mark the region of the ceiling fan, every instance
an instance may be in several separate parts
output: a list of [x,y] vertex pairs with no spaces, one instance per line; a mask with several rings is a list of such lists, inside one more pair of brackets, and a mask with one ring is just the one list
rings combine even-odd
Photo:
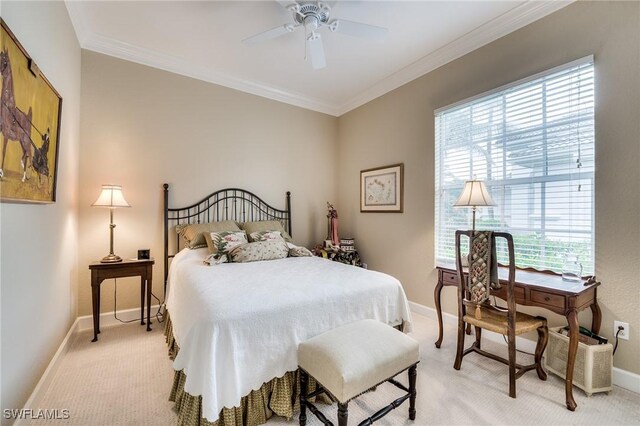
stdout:
[[309,56],[314,69],[320,69],[326,67],[326,60],[320,30],[326,27],[332,32],[336,32],[358,37],[380,37],[386,35],[387,28],[341,19],[331,19],[331,6],[334,2],[311,1],[277,0],[283,7],[292,13],[293,22],[285,24],[257,34],[242,41],[245,45],[252,45],[279,37],[286,34],[294,32],[297,28],[305,28],[306,52]]

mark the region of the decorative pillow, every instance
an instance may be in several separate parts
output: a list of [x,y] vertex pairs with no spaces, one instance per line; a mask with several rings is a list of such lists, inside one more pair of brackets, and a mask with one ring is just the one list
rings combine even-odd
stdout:
[[205,239],[205,235],[212,232],[235,231],[240,231],[240,229],[235,221],[221,221],[219,222],[215,222],[199,224],[177,225],[175,230],[185,239],[185,246],[194,249],[204,247],[208,245]]
[[311,257],[314,255],[313,254],[310,250],[305,247],[299,246],[296,245],[291,243],[287,243],[287,244],[289,251],[289,257]]
[[285,242],[282,240],[271,240],[254,242],[237,246],[232,249],[228,254],[231,261],[240,263],[258,261],[272,260],[286,258],[289,252],[289,249]]
[[251,242],[268,241],[273,240],[284,241],[281,231],[260,231],[258,232],[254,232],[249,235],[249,241]]
[[292,257],[311,257],[314,255],[313,254],[310,250],[305,247],[295,246],[297,247],[290,248],[289,251],[289,256]]
[[273,231],[280,231],[282,236],[287,242],[291,242],[292,240],[291,236],[287,233],[283,226],[281,222],[276,220],[272,220],[270,221],[264,221],[246,222],[240,225],[240,228],[246,231],[248,235],[256,232]]
[[213,263],[223,263],[229,260],[228,252],[235,247],[247,243],[247,237],[245,231],[234,231],[212,232],[208,234],[207,242],[211,242],[209,247],[214,249],[208,257],[206,261],[211,264],[211,260],[216,261]]

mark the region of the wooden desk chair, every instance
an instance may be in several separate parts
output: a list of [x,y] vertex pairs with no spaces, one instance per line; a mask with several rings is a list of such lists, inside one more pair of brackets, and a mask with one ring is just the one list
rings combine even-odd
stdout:
[[[516,311],[514,288],[515,280],[515,260],[513,239],[510,233],[480,231],[457,231],[456,232],[456,261],[459,280],[458,291],[458,329],[457,352],[453,369],[460,370],[463,357],[469,353],[474,352],[509,365],[509,397],[516,398],[516,380],[529,370],[535,369],[540,380],[546,380],[547,376],[541,362],[548,339],[547,320],[542,317],[536,317]],[[492,263],[498,264],[495,258],[495,242],[497,237],[505,238],[508,244],[509,266],[509,276],[507,284],[507,309],[492,306],[489,299],[491,288],[501,288],[496,272],[491,275]],[[534,364],[523,366],[516,363],[516,336],[537,329],[538,336]],[[481,349],[481,329],[486,329],[507,336],[508,344],[508,360]],[[460,241],[462,234],[470,238],[469,279],[465,280],[462,267],[462,256],[460,250]],[[475,328],[475,341],[469,349],[464,350],[465,324],[472,324]],[[490,276],[489,279],[482,280],[486,276]],[[466,312],[470,307],[470,313]]]

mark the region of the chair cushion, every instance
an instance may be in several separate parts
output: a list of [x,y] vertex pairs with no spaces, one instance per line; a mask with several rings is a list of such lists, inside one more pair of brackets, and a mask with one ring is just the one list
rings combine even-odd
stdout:
[[[476,319],[473,313],[469,311],[464,317],[465,322],[478,327],[505,335],[508,335],[508,322],[506,314],[499,313],[489,308],[481,307],[481,319]],[[536,317],[520,312],[516,312],[516,327],[515,334],[518,335],[533,331],[542,326],[546,325],[546,319],[541,317]]]
[[419,361],[419,345],[415,340],[390,326],[376,320],[366,319],[342,326],[312,338],[300,344],[298,348],[298,365],[319,382],[331,394],[339,401],[343,403],[394,376]]

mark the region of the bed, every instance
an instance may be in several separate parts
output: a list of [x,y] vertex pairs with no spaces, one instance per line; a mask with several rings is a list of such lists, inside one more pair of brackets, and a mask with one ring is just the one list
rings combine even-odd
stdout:
[[277,260],[243,263],[227,263],[211,266],[203,262],[209,251],[205,248],[181,248],[179,238],[175,240],[174,254],[170,254],[169,239],[175,225],[230,220],[241,222],[261,220],[279,220],[291,235],[291,196],[287,193],[285,209],[275,209],[250,192],[239,189],[227,189],[215,192],[194,205],[178,208],[168,207],[168,185],[165,185],[165,278],[167,318],[166,333],[176,372],[171,397],[175,401],[180,424],[250,425],[264,423],[273,413],[290,418],[296,409],[298,387],[296,350],[300,342],[341,325],[370,317],[408,331],[410,325],[408,303],[401,285],[396,279],[388,275],[314,257],[289,257]]

